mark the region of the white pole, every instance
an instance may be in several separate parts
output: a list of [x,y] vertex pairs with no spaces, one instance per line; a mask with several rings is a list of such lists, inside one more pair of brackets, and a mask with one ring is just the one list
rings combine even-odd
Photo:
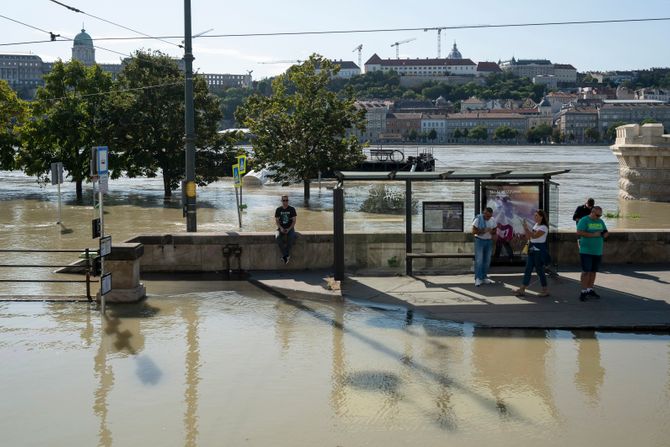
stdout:
[[57,224],[59,224],[59,226],[62,222],[61,205],[61,188],[60,177],[57,185],[58,191],[58,219]]
[[[104,227],[104,218],[103,199],[103,195],[102,188],[98,188],[99,199],[98,200],[99,209],[100,225],[100,239],[104,238],[105,234]],[[100,251],[97,256],[100,256],[100,263],[101,269],[99,281],[101,300],[101,311],[104,315],[105,311],[105,297],[103,293],[103,287],[104,265],[104,257],[102,257]]]
[[240,207],[240,203],[237,188],[234,187],[237,206],[237,209],[238,217],[240,231],[242,228],[242,219]]

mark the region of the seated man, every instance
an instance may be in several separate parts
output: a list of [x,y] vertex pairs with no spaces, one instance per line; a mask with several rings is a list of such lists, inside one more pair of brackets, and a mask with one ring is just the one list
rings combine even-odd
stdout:
[[275,237],[282,254],[281,260],[286,264],[289,262],[290,256],[290,248],[295,239],[296,235],[294,229],[296,223],[297,215],[295,208],[288,204],[288,196],[286,195],[281,196],[282,205],[275,210],[275,220],[277,227],[277,232]]

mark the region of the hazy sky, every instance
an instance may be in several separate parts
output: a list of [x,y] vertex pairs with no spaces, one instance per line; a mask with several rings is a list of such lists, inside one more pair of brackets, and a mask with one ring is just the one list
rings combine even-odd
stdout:
[[[490,0],[468,1],[435,0],[411,1],[383,0],[344,0],[323,2],[316,0],[250,0],[246,1],[192,0],[192,28],[194,34],[212,29],[206,35],[252,33],[435,27],[465,25],[670,17],[670,0],[564,0],[551,2],[534,0]],[[446,56],[455,40],[463,56],[474,61],[496,61],[512,58],[546,58],[559,63],[571,63],[578,71],[670,67],[670,21],[655,22],[458,30],[442,30],[442,57]],[[94,40],[97,62],[117,62],[123,56],[101,49],[105,48],[127,54],[139,49],[158,49],[176,57],[184,55],[180,48],[155,40],[95,41],[106,37],[137,37],[135,33],[90,16],[95,16],[153,36],[184,35],[184,9],[182,0],[62,0],[66,4],[77,8],[90,15],[72,12],[48,0],[3,0],[0,14],[40,29],[72,38],[84,27]],[[417,39],[400,47],[400,57],[423,58],[437,56],[437,31],[410,31],[325,35],[256,37],[200,38],[194,40],[194,69],[210,73],[244,73],[252,69],[254,79],[275,75],[286,69],[289,64],[260,64],[261,61],[299,60],[315,52],[330,58],[357,61],[356,45],[363,44],[362,63],[375,53],[384,58],[395,58],[394,42],[412,38]],[[71,59],[72,41],[0,46],[0,53],[34,53],[46,61]],[[48,34],[0,17],[0,44],[48,39]]]

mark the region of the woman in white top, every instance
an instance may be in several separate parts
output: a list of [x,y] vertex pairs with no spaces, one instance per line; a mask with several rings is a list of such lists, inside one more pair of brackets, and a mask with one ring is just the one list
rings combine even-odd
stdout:
[[525,291],[529,284],[533,269],[537,272],[542,287],[542,291],[538,296],[544,297],[549,295],[544,266],[548,251],[547,245],[548,223],[546,213],[542,210],[538,209],[533,215],[535,223],[533,227],[529,228],[527,222],[523,220],[523,226],[526,238],[530,240],[527,259],[522,286],[513,293],[517,296],[525,296]]

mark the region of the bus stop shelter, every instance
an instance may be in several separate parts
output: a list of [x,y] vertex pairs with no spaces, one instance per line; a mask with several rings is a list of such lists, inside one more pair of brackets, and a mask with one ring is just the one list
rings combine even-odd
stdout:
[[[345,268],[344,261],[344,189],[346,181],[355,182],[374,182],[405,181],[405,229],[406,275],[412,275],[412,261],[413,257],[412,240],[412,182],[436,182],[440,181],[461,182],[474,182],[474,208],[476,217],[481,202],[482,182],[490,181],[513,182],[539,182],[543,185],[540,206],[547,210],[556,210],[549,213],[551,221],[550,225],[557,226],[558,197],[552,202],[552,196],[558,194],[558,184],[551,180],[553,176],[570,172],[570,170],[544,171],[510,171],[445,170],[438,172],[408,172],[402,171],[374,172],[352,171],[336,171],[335,176],[339,182],[333,191],[334,203],[334,280],[343,280]],[[556,214],[552,220],[552,214]]]

